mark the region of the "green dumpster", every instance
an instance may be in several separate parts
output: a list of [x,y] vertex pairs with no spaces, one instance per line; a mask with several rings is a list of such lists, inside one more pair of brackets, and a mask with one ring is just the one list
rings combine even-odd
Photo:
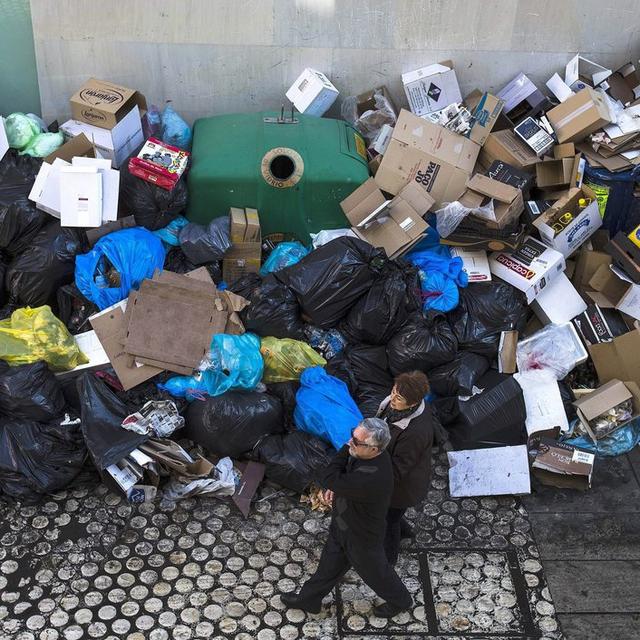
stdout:
[[263,236],[273,233],[292,233],[308,245],[310,232],[349,226],[338,203],[368,178],[365,143],[360,135],[344,121],[293,114],[292,118],[269,112],[250,114],[223,115],[196,120],[193,139],[192,164],[188,177],[189,198],[188,217],[195,222],[206,223],[215,217],[227,214],[230,207],[253,207],[259,210]]

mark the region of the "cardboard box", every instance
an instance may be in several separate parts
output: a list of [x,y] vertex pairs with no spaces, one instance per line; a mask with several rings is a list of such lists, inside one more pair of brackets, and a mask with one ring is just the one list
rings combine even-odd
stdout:
[[95,158],[100,156],[96,154],[96,149],[89,139],[83,133],[67,140],[56,150],[43,160],[51,165],[57,157],[71,164],[74,157],[80,157]]
[[582,490],[590,489],[595,458],[595,454],[591,453],[546,437],[541,437],[537,455],[532,465],[532,473],[542,484],[559,488],[566,488]]
[[459,199],[460,203],[468,208],[476,209],[493,200],[494,220],[486,219],[486,224],[488,228],[500,229],[517,220],[524,208],[521,190],[504,183],[476,173],[467,183],[467,189]]
[[99,227],[102,223],[102,178],[96,167],[67,166],[61,168],[60,177],[60,221],[62,227]]
[[[640,415],[640,390],[634,381],[622,381],[618,379],[612,379],[594,391],[573,402],[578,417],[583,427],[594,442],[609,435]],[[599,416],[627,400],[632,400],[633,410],[633,415],[631,419],[621,423],[611,430],[598,434],[594,433],[592,421]]]
[[464,102],[471,113],[473,117],[471,128],[466,136],[477,144],[482,146],[493,129],[504,107],[504,101],[501,99],[489,93],[482,93],[478,90],[475,90],[465,97]]
[[536,166],[536,179],[538,187],[542,189],[560,189],[572,187],[576,188],[576,177],[579,165],[580,155],[569,158],[565,158],[540,161]]
[[60,190],[60,172],[62,168],[70,166],[69,163],[57,157],[52,164],[43,162],[29,194],[28,199],[34,202],[37,208],[42,210],[56,218],[60,218],[61,197]]
[[463,269],[467,274],[470,283],[491,281],[491,274],[488,259],[487,252],[483,250],[475,251],[457,247],[453,247],[451,250],[452,257],[458,257],[462,259],[463,265]]
[[451,104],[463,102],[452,61],[445,61],[402,74],[402,81],[404,89],[411,111],[418,116],[423,116],[433,112],[439,111]]
[[148,139],[136,157],[129,160],[128,167],[131,174],[171,192],[186,169],[190,153],[172,145],[167,144],[153,137]]
[[597,304],[593,303],[588,305],[586,310],[572,321],[587,346],[610,342],[616,337],[627,333],[629,329],[626,325],[622,316],[616,309],[601,309]]
[[527,117],[514,127],[514,133],[521,139],[539,156],[543,156],[550,150],[554,143],[554,139],[547,130],[543,127],[539,121],[531,117]]
[[532,175],[498,159],[490,164],[486,171],[486,175],[492,179],[514,187],[522,191],[524,197],[534,185],[534,180]]
[[586,311],[587,305],[565,274],[561,273],[550,285],[545,288],[542,292],[531,304],[533,311],[544,324],[564,324]]
[[366,111],[375,110],[377,109],[375,97],[376,93],[382,95],[389,104],[396,115],[398,111],[390,93],[385,85],[381,85],[366,92],[364,92],[356,96],[356,113],[358,117],[362,116]]
[[640,321],[640,286],[629,281],[620,270],[613,266],[601,265],[589,282],[590,290],[587,295],[602,308],[614,308]]
[[511,331],[502,331],[501,334],[498,349],[498,369],[499,373],[510,374],[514,374],[517,370],[516,352],[519,335],[518,331],[513,330]]
[[589,282],[600,266],[604,264],[609,266],[612,262],[611,256],[606,253],[589,249],[584,244],[577,256],[575,270],[572,279],[574,285],[583,295],[590,289]]
[[114,169],[119,167],[144,143],[144,138],[140,113],[138,106],[134,106],[125,116],[110,129],[106,129],[76,120],[69,120],[60,126],[60,130],[68,140],[83,133],[95,147],[100,156],[111,159]]
[[520,248],[515,253],[500,252],[492,253],[489,259],[491,273],[512,285],[523,292],[526,296],[527,302],[531,303],[543,290],[547,286],[564,271],[565,263],[562,253],[548,247],[528,235]]
[[90,78],[72,97],[70,101],[72,117],[75,120],[106,129],[112,129],[121,121],[136,107],[140,116],[145,114],[147,107],[145,97],[137,91],[109,82]]
[[255,208],[246,208],[245,211],[246,227],[243,240],[245,242],[261,242],[261,230],[258,212]]
[[[602,224],[595,195],[588,187],[584,186],[580,189],[570,189],[568,196],[560,199],[537,219],[534,224],[542,240],[549,246],[561,252],[565,257],[569,256],[585,242]],[[581,198],[592,201],[582,211],[578,207],[578,202]],[[573,217],[567,222],[559,219],[567,212],[571,213]]]
[[540,92],[532,81],[523,73],[519,73],[516,77],[497,93],[497,97],[504,100],[504,113],[515,125],[527,117],[536,115],[545,109],[548,103],[547,98]]
[[391,140],[393,128],[390,124],[384,124],[376,136],[368,147],[370,154],[375,156],[384,154]]
[[465,189],[467,180],[471,173],[477,159],[480,147],[472,141],[442,127],[424,120],[405,110],[402,110],[395,127],[389,144],[376,175],[376,182],[382,190],[396,196],[409,181],[417,183],[425,189],[435,201],[434,207],[438,208],[445,202],[451,202],[458,199]]
[[502,161],[521,169],[529,171],[533,171],[535,166],[540,160],[533,150],[530,148],[510,130],[493,131],[487,138],[479,155],[479,160],[483,165],[489,167],[494,161]]
[[119,192],[120,176],[119,171],[111,168],[111,161],[107,159],[103,159],[80,156],[72,158],[72,167],[91,167],[95,168],[101,177],[102,187],[102,213],[101,211],[102,224],[116,221],[118,214]]
[[570,142],[583,140],[591,133],[601,128],[612,121],[611,115],[605,97],[590,88],[586,87],[557,106],[547,112],[547,116],[555,132],[560,144]]
[[323,73],[310,68],[305,68],[292,85],[286,92],[286,96],[300,113],[313,116],[321,116],[329,109],[336,99],[339,93],[337,89]]
[[553,148],[553,153],[554,159],[558,160],[564,158],[574,158],[576,154],[575,145],[572,143],[564,143],[566,144],[555,145]]
[[572,91],[579,91],[585,88],[586,86],[595,87],[608,78],[612,73],[612,71],[577,54],[566,64],[564,82]]
[[522,389],[524,402],[526,409],[526,429],[529,436],[537,432],[544,431],[558,427],[563,432],[570,430],[558,383],[553,373],[545,370],[533,370],[522,373],[517,373],[513,376]]
[[248,273],[256,273],[260,270],[262,250],[260,226],[258,212],[254,209],[246,209],[230,208],[230,234],[232,242],[231,247],[227,250],[223,259],[223,279],[229,284]]
[[433,199],[415,183],[408,183],[393,200],[386,200],[374,179],[370,178],[344,200],[340,204],[356,235],[376,247],[382,247],[391,259],[399,256],[408,250],[422,238],[428,226],[422,216],[433,206]]
[[609,342],[588,346],[588,351],[596,370],[601,384],[620,377],[625,380],[631,380],[640,386],[640,359],[638,355],[640,351],[640,329],[634,328],[633,330],[615,338]]
[[633,64],[630,61],[615,71],[607,78],[608,92],[615,100],[619,100],[624,105],[630,103],[640,98],[640,76]]
[[229,212],[230,218],[230,240],[232,244],[240,243],[244,241],[247,224],[245,212],[242,208],[231,207]]
[[626,235],[620,231],[614,237],[607,245],[606,250],[611,256],[615,264],[626,273],[635,284],[640,284],[640,247],[636,244]]

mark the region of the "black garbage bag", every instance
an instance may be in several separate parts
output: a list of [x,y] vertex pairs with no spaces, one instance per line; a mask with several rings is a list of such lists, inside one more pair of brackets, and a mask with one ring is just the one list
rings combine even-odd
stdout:
[[321,328],[330,328],[336,326],[348,313],[358,299],[369,291],[387,258],[384,250],[377,248],[358,238],[350,237],[340,237],[314,250],[297,263],[275,273],[275,277],[290,288],[295,293],[303,313],[310,323]]
[[65,325],[71,334],[74,335],[91,330],[91,326],[89,322],[89,317],[99,311],[98,307],[84,296],[79,290],[76,285],[73,283],[59,288],[57,292],[57,316]]
[[262,436],[284,432],[282,404],[279,399],[268,394],[251,391],[229,391],[220,396],[210,397],[203,401],[193,401],[185,413],[186,425],[184,431],[184,436],[203,446],[216,455],[223,456],[238,457],[251,451]]
[[389,395],[393,386],[393,377],[389,371],[387,354],[384,346],[359,345],[346,348],[343,352],[329,361],[325,369],[329,374],[338,378],[345,382],[364,417],[374,417],[382,400]]
[[300,386],[299,380],[291,380],[287,381],[267,384],[267,392],[271,395],[276,397],[281,401],[283,410],[283,423],[284,427],[288,432],[296,429],[293,417],[296,404],[296,394]]
[[69,485],[82,469],[87,453],[79,421],[68,417],[41,423],[31,420],[7,419],[0,419],[0,493],[19,500],[32,502],[47,494],[60,490]]
[[408,316],[421,308],[419,275],[416,266],[403,262],[387,262],[367,293],[358,299],[340,326],[341,331],[350,343],[380,345],[386,344],[389,340],[405,322]]
[[0,249],[13,257],[23,252],[31,243],[36,235],[51,217],[44,212],[36,208],[26,195],[21,195],[14,197],[4,192],[0,183]]
[[6,272],[7,266],[4,262],[2,256],[0,256],[0,307],[4,307],[6,302],[7,302],[6,297],[6,292],[4,286],[4,280]]
[[[262,284],[263,280],[259,274],[255,273],[249,273],[237,279],[232,283],[227,283],[229,290],[249,300],[258,287]],[[272,282],[274,280],[273,276],[268,276]]]
[[[253,292],[248,299],[251,304],[241,312],[241,318],[244,324],[246,331],[253,332],[262,337],[289,338],[300,340],[305,340],[304,327],[301,317],[299,305],[295,295],[288,287],[277,281],[273,275],[268,275]],[[234,292],[238,294],[238,287],[234,287]]]
[[477,386],[483,391],[467,399],[457,398],[458,415],[454,422],[447,425],[452,445],[459,450],[505,446],[515,446],[527,443],[526,418],[526,409],[521,387],[512,376],[491,370],[479,379]]
[[87,448],[98,470],[102,470],[112,464],[116,463],[149,438],[145,435],[139,435],[121,427],[122,420],[132,412],[132,407],[128,407],[104,382],[91,373],[84,373],[77,378],[77,386],[81,407],[82,429]]
[[501,331],[523,329],[527,319],[528,309],[524,295],[519,291],[507,283],[494,281],[485,283],[475,283],[471,286],[460,290],[460,304],[452,311],[448,313],[448,320],[458,340],[460,349],[474,352],[492,359],[497,355]]
[[18,420],[24,419],[39,422],[44,422],[55,419],[63,414],[66,405],[62,389],[56,377],[49,369],[45,362],[39,361],[32,363],[13,367],[9,366],[0,366],[0,413],[10,418]]
[[203,265],[207,270],[213,281],[217,284],[222,281],[222,272],[220,262],[218,261],[202,265],[196,265],[189,260],[180,247],[172,247],[167,250],[163,269],[177,273],[184,274],[194,270]]
[[122,217],[129,215],[134,215],[136,224],[153,231],[165,227],[186,209],[188,195],[186,181],[181,178],[170,192],[131,174],[126,164],[120,168],[120,196],[119,207]]
[[330,444],[311,434],[299,431],[266,436],[259,441],[254,450],[253,455],[258,461],[265,465],[265,474],[267,478],[289,489],[302,493],[317,477],[320,471],[324,469],[332,460],[336,452]]
[[390,370],[394,376],[406,371],[419,370],[427,373],[433,368],[452,360],[457,351],[457,341],[444,315],[435,313],[425,316],[420,313],[415,313],[388,343],[387,348]]
[[229,235],[229,229],[230,225],[228,216],[214,218],[206,227],[195,223],[189,223],[180,230],[179,239],[180,245],[184,253],[192,263],[199,265],[221,260],[227,250],[231,245]]
[[448,425],[456,421],[459,415],[458,402],[458,397],[445,397],[443,398],[435,398],[432,402],[433,411],[442,425]]
[[429,373],[429,381],[432,392],[441,397],[448,397],[461,395],[466,396],[471,395],[474,386],[478,380],[490,367],[490,361],[483,356],[466,351],[461,351],[451,361],[434,368]]
[[75,256],[84,251],[86,240],[83,233],[74,229],[61,227],[59,221],[53,221],[40,230],[28,248],[19,255],[9,264],[5,277],[5,282],[11,302],[25,306],[37,307],[47,304],[55,307],[57,290],[62,286],[74,282]]

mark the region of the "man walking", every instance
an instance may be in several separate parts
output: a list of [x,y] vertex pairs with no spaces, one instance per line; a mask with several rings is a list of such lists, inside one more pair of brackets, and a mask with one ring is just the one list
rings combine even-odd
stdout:
[[387,511],[390,503],[394,483],[391,459],[385,450],[391,438],[387,422],[377,418],[369,418],[362,421],[354,430],[351,438],[321,475],[319,481],[333,500],[332,518],[329,533],[316,572],[303,586],[298,594],[281,595],[281,600],[287,607],[300,609],[312,613],[320,613],[323,597],[329,593],[351,566],[385,603],[374,608],[374,616],[391,618],[412,605],[410,594],[388,561],[384,549]]

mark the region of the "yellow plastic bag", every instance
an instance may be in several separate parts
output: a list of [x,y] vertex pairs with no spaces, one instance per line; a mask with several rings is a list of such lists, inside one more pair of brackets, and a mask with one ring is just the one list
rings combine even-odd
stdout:
[[268,337],[261,340],[261,351],[264,361],[264,374],[262,379],[264,383],[273,383],[299,379],[301,374],[306,368],[316,366],[324,366],[327,361],[306,343],[289,338],[281,339]]
[[52,312],[48,305],[35,308],[26,307],[14,311],[9,319],[0,321],[0,358],[11,365],[19,365],[43,360],[54,370],[69,370],[88,362],[87,358],[80,350],[65,326]]

